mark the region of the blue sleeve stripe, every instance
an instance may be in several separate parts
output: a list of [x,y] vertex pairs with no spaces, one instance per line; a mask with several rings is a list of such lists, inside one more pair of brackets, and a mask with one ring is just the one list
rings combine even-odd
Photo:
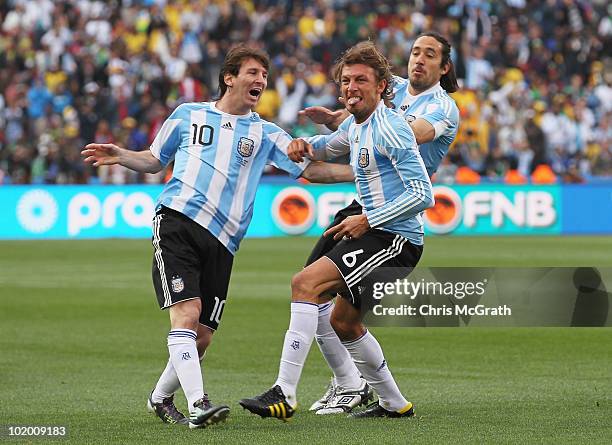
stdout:
[[[393,219],[405,213],[411,209],[422,203],[424,201],[417,195],[412,195],[405,198],[394,206],[393,210],[388,210],[384,212],[379,212],[382,214],[376,215],[370,220],[370,226],[377,226],[383,224],[388,221]],[[401,205],[400,208],[396,206]]]
[[415,184],[414,180],[409,181],[410,186],[414,189],[415,193],[414,194],[407,190],[402,194],[410,194],[403,199],[399,201],[392,206],[383,210],[382,213],[380,210],[384,208],[382,208],[372,213],[374,219],[377,220],[383,218],[387,214],[391,213],[396,214],[400,214],[404,212],[401,209],[402,206],[407,206],[413,202],[413,200],[422,200],[421,195],[420,197],[421,191],[420,184]]
[[393,206],[386,209],[382,208],[368,215],[368,220],[371,226],[379,225],[401,215],[425,201],[425,191],[421,181],[410,180],[409,182],[414,192],[407,190],[404,192],[407,196],[393,205]]

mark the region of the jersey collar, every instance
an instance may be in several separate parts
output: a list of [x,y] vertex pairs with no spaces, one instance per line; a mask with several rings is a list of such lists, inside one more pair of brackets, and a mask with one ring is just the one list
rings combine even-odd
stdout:
[[211,109],[223,115],[232,117],[241,118],[249,118],[253,115],[253,111],[250,111],[249,113],[241,115],[237,115],[224,112],[216,107],[217,100],[213,102],[210,102]]
[[355,120],[355,124],[358,128],[359,127],[366,125],[371,121],[373,117],[377,112],[379,110],[382,108],[386,108],[386,105],[385,105],[383,100],[381,100],[374,111],[371,114],[368,118],[361,123],[358,124]]

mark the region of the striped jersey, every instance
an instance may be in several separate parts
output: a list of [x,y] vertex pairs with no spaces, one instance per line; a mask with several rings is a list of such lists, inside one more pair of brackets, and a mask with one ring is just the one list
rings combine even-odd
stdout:
[[430,176],[436,171],[442,159],[446,154],[457,133],[459,122],[459,112],[455,102],[438,83],[420,94],[414,96],[408,91],[409,80],[394,75],[394,97],[392,101],[396,110],[404,116],[410,122],[418,118],[426,119],[434,128],[435,135],[433,140],[419,145],[419,150]]
[[[419,151],[430,177],[437,169],[442,159],[446,154],[457,133],[459,122],[459,111],[454,101],[438,83],[420,94],[413,96],[408,91],[409,81],[394,75],[394,97],[392,101],[396,111],[405,117],[409,123],[418,118],[422,118],[431,123],[435,131],[434,140],[419,145]],[[329,151],[325,156],[320,155],[321,159],[330,159],[336,155]],[[337,143],[343,139],[339,134]]]
[[252,217],[255,194],[266,164],[270,163],[284,170],[294,177],[300,177],[309,160],[297,165],[287,157],[287,148],[292,138],[278,126],[262,119],[254,112],[244,115],[231,115],[218,110],[213,102],[183,104],[176,108],[165,122],[156,136],[150,148],[151,153],[165,166],[174,159],[174,167],[172,177],[163,190],[157,201],[157,208],[163,205],[182,213],[206,229],[234,254],[244,236]]
[[309,138],[315,152],[332,152],[336,157],[350,152],[350,162],[355,175],[356,188],[370,226],[404,236],[415,245],[423,245],[423,227],[422,212],[433,204],[432,188],[428,173],[417,148],[414,133],[403,116],[385,106],[382,100],[370,117],[361,124],[356,124],[354,116],[349,116],[333,134]]

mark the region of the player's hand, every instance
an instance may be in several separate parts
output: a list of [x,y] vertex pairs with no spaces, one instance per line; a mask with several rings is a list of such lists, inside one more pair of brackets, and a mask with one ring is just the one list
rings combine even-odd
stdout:
[[329,125],[334,124],[337,120],[341,118],[343,114],[343,110],[332,111],[324,107],[320,106],[314,106],[312,107],[308,107],[303,110],[299,111],[299,115],[302,115],[307,117],[314,122],[318,124]]
[[357,239],[364,235],[371,228],[365,214],[360,215],[355,215],[349,216],[336,226],[330,228],[324,233],[324,237],[332,235],[334,240],[338,240],[344,237],[348,239]]
[[81,155],[85,157],[84,162],[89,163],[96,167],[103,165],[111,165],[120,163],[120,158],[121,148],[113,144],[101,144],[93,143],[87,145],[84,150],[81,151]]
[[311,144],[308,143],[304,140],[299,138],[291,141],[287,149],[287,154],[290,159],[294,162],[299,163],[303,161],[305,156],[311,159],[314,157],[314,150]]

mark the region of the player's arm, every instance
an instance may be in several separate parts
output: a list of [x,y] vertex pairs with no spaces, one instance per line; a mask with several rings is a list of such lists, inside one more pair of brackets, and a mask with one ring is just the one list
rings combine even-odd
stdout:
[[92,143],[87,145],[81,153],[85,157],[84,162],[89,163],[96,167],[103,165],[113,165],[117,164],[139,172],[152,173],[158,173],[162,168],[162,163],[148,150],[136,152],[125,149],[113,144],[102,144]]
[[434,205],[432,186],[426,170],[414,140],[408,131],[399,129],[389,136],[384,138],[381,149],[392,162],[404,186],[404,191],[394,199],[375,209],[366,212],[367,219],[371,227],[379,227],[399,217],[405,218],[417,215],[426,209]]
[[434,127],[431,123],[426,120],[422,118],[418,118],[409,124],[413,131],[415,135],[417,144],[419,145],[425,143],[430,142],[434,140],[436,135]]
[[340,125],[350,114],[346,109],[342,109],[333,111],[321,106],[316,106],[312,107],[308,107],[303,110],[299,111],[299,114],[307,117],[317,124],[322,124],[332,131],[336,131]]
[[354,181],[354,173],[352,168],[350,165],[342,164],[336,164],[324,162],[316,162],[310,162],[303,172],[302,177],[311,182],[320,183],[327,183],[350,182]]
[[418,145],[432,141],[457,129],[459,116],[454,103],[451,98],[439,98],[428,105],[426,114],[420,116],[412,122],[409,123],[416,137]]

